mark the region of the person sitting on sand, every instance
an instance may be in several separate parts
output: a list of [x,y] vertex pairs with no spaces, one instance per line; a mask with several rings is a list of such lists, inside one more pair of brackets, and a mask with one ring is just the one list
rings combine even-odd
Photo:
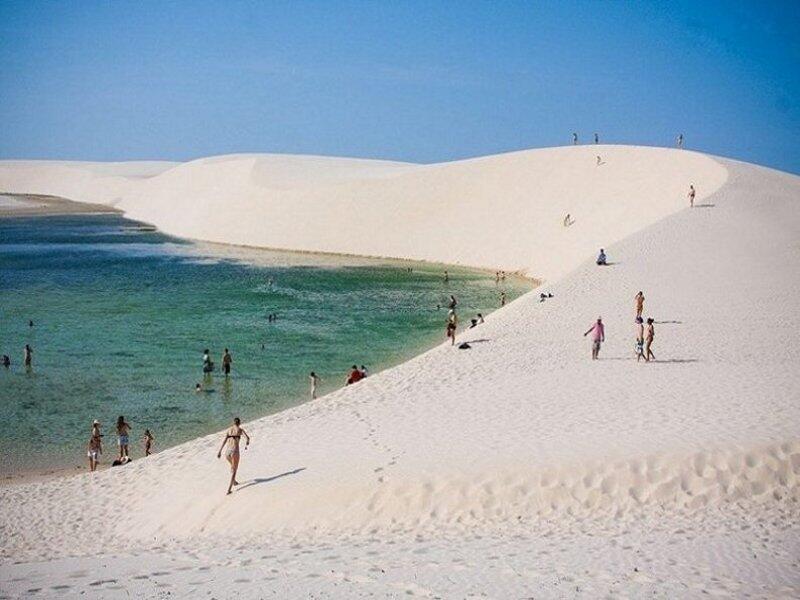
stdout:
[[636,316],[636,345],[635,350],[638,363],[641,358],[645,358],[643,349],[644,339],[644,329],[643,320],[641,316]]
[[368,375],[368,370],[366,366],[361,364],[360,369],[359,369],[362,375],[362,378],[366,378]]
[[644,355],[646,362],[650,362],[651,359],[655,361],[655,357],[651,350],[651,346],[653,342],[654,338],[654,320],[648,317],[645,332]]
[[125,421],[124,416],[120,415],[118,418],[116,425],[116,429],[118,437],[119,455],[119,460],[122,461],[129,459],[129,435],[131,428],[129,424]]
[[645,298],[642,291],[639,291],[635,297],[635,303],[636,315],[637,319],[641,318],[643,310],[643,305]]
[[231,471],[231,477],[227,493],[231,495],[233,486],[240,484],[236,479],[240,458],[240,439],[242,435],[246,438],[246,443],[245,450],[249,446],[250,440],[249,436],[240,424],[240,420],[237,416],[233,421],[233,425],[228,430],[221,446],[218,452],[218,459],[221,458],[222,450],[227,444],[226,459],[230,463]]
[[356,383],[365,377],[359,369],[357,365],[353,365],[349,374],[346,380],[346,385],[351,385]]
[[317,388],[319,383],[322,379],[313,371],[311,371],[309,377],[311,389],[311,400],[316,399]]
[[477,315],[478,323],[481,324],[485,322],[483,317],[481,313],[477,313]]
[[563,220],[563,226],[565,227],[569,227],[573,222],[569,213],[567,213]]
[[598,317],[596,322],[589,330],[584,333],[584,337],[590,333],[593,333],[592,355],[592,359],[597,361],[601,345],[605,341],[604,328],[601,317]]
[[143,438],[144,450],[144,455],[147,456],[151,455],[152,451],[152,445],[154,438],[149,430],[150,429],[145,429]]
[[89,464],[90,472],[94,472],[97,468],[99,461],[99,457],[102,452],[102,445],[101,436],[93,432],[87,446],[87,455]]
[[471,324],[470,325],[469,329],[475,328],[477,326],[478,322],[476,318],[472,318],[470,321]]
[[605,250],[601,248],[598,256],[596,260],[596,264],[599,266],[606,266],[607,264],[607,257],[604,251]]

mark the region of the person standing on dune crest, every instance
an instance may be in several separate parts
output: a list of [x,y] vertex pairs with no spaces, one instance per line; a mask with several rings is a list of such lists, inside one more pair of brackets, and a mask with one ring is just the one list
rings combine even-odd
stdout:
[[584,337],[593,332],[592,356],[592,360],[597,360],[601,345],[605,341],[604,328],[601,317],[599,317],[595,323],[589,330],[584,333]]
[[573,145],[577,145],[578,143],[578,137],[577,133],[574,132],[572,135],[573,143]]

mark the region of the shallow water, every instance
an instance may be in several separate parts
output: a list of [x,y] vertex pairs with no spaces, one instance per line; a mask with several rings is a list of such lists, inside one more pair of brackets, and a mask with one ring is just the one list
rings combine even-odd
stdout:
[[[528,282],[511,278],[499,285],[485,273],[449,267],[450,283],[443,282],[441,265],[298,254],[190,243],[140,228],[139,224],[112,214],[0,219],[0,353],[11,356],[11,369],[0,368],[0,472],[4,476],[39,470],[83,467],[91,420],[98,417],[104,425],[107,463],[116,450],[112,422],[122,413],[132,425],[132,456],[141,456],[141,434],[146,427],[156,436],[156,450],[223,428],[235,414],[247,421],[308,400],[308,372],[314,369],[323,380],[321,393],[340,387],[351,364],[366,364],[372,372],[399,363],[442,341],[446,299],[451,292],[459,298],[462,321],[478,311],[485,314],[498,307],[499,290],[505,290],[509,301],[531,288]],[[227,381],[217,372],[205,380],[201,371],[202,350],[209,347],[218,366],[224,346],[230,348],[234,361],[232,377]],[[22,367],[22,349],[27,342],[33,349],[33,369]],[[193,392],[197,382],[204,382],[205,393]],[[278,313],[277,322],[267,322],[269,313]]]

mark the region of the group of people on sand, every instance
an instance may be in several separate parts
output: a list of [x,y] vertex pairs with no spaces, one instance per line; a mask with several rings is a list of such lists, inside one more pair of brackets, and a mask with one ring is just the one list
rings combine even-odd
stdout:
[[[636,317],[635,315],[636,338],[635,352],[638,363],[643,358],[647,363],[656,358],[652,350],[652,346],[655,334],[654,327],[655,322],[653,318],[644,319],[642,315],[643,311],[645,298],[643,292],[639,291],[634,298]],[[591,355],[593,361],[598,359],[601,346],[605,341],[605,326],[602,320],[602,317],[598,317],[596,321],[583,335],[585,337],[591,334],[592,346],[592,350]]]
[[[116,421],[116,428],[118,451],[118,456],[111,466],[117,466],[126,464],[131,461],[129,451],[131,426],[125,419],[121,414]],[[103,452],[101,424],[96,418],[92,423],[91,434],[87,446],[87,455],[89,466],[89,471],[95,472],[99,464],[100,456]],[[149,429],[145,429],[142,440],[144,456],[149,456],[152,452],[153,443],[155,439]]]

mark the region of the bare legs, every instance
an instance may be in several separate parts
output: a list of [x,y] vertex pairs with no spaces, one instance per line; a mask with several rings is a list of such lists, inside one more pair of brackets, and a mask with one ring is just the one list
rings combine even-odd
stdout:
[[238,468],[240,456],[238,451],[225,456],[231,466],[231,477],[227,494],[231,494],[233,486],[240,484],[236,480],[236,476]]
[[645,358],[646,362],[650,362],[651,358],[654,360],[656,359],[655,355],[652,352],[650,347],[651,345],[651,340],[650,342],[649,340],[645,342]]

